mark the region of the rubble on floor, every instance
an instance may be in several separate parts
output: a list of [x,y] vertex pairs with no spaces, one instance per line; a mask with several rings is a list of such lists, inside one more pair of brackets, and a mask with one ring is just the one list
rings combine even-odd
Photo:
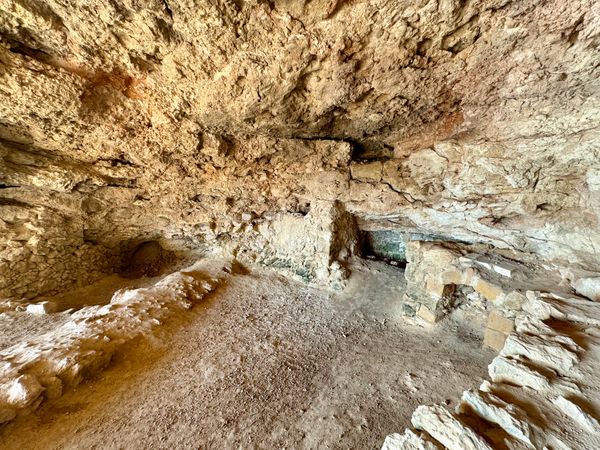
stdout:
[[408,429],[404,435],[394,434],[387,437],[381,450],[435,449],[440,444],[449,450],[522,449],[585,449],[600,448],[600,430],[596,416],[600,405],[598,359],[600,352],[600,304],[573,296],[537,291],[527,291],[522,310],[515,314],[514,329],[501,319],[492,317],[492,323],[501,325],[499,331],[507,336],[499,354],[489,366],[490,381],[485,381],[478,390],[466,391],[454,412],[440,405],[421,406],[414,412],[412,423],[415,429],[427,432],[419,435]]
[[[0,353],[0,423],[10,421],[18,415],[36,409],[44,400],[60,397],[65,389],[74,386],[102,370],[110,362],[112,355],[126,344],[141,336],[149,336],[153,329],[178,311],[188,309],[217,287],[221,270],[232,270],[229,264],[208,268],[197,264],[169,275],[146,288],[116,290],[109,304],[103,305],[85,306],[72,313],[68,321],[56,328],[3,349]],[[33,314],[49,314],[56,306],[51,301],[27,305],[27,312]]]

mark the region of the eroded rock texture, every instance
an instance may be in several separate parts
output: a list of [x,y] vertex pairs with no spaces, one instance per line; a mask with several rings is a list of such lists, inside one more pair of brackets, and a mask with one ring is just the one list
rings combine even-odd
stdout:
[[176,248],[243,247],[250,235],[285,214],[304,216],[319,202],[334,203],[355,216],[361,230],[393,230],[514,250],[519,255],[591,271],[600,270],[600,240],[599,53],[600,12],[597,2],[589,1],[364,1],[231,1],[124,0],[86,3],[64,0],[6,0],[0,7],[0,287],[0,296],[30,297],[88,281],[121,266],[126,255],[142,241],[161,240]]

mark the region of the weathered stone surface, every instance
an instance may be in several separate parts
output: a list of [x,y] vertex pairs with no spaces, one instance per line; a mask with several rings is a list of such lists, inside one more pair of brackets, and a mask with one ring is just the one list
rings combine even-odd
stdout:
[[331,286],[337,289],[342,288],[347,275],[344,266],[350,257],[358,253],[358,231],[353,217],[346,212],[340,202],[317,201],[311,204],[311,209],[306,216],[281,215],[271,221],[259,224],[256,231],[248,230],[244,239],[239,243],[234,244],[238,258],[242,260],[248,259],[273,268],[308,282]]
[[[11,420],[16,410],[35,407],[45,398],[56,398],[62,395],[63,388],[77,385],[85,378],[95,375],[109,363],[112,355],[125,344],[150,333],[152,329],[178,311],[188,309],[218,285],[219,279],[213,277],[210,272],[199,271],[195,265],[169,275],[147,287],[116,291],[108,304],[85,307],[72,314],[67,322],[57,329],[13,345],[0,351],[0,419]],[[217,265],[211,272],[218,277],[228,265]]]
[[362,179],[368,181],[378,182],[381,180],[383,165],[381,161],[376,161],[371,163],[355,163],[350,165],[350,174],[353,179]]
[[581,278],[577,280],[573,283],[573,286],[578,293],[592,300],[596,301],[600,301],[600,277],[595,277],[593,278]]
[[492,450],[485,440],[471,429],[463,424],[448,411],[444,408],[436,405],[430,406],[421,405],[417,408],[413,414],[411,421],[415,428],[424,430],[450,450]]
[[600,433],[600,425],[596,419],[585,412],[577,405],[562,396],[559,396],[552,401],[561,411],[573,419],[578,424],[588,431],[594,433]]
[[0,408],[0,423],[8,422],[16,417],[16,412],[14,409],[8,408]]
[[572,298],[549,294],[544,294],[534,291],[526,291],[527,300],[523,306],[524,310],[539,320],[546,320],[551,318],[570,321],[600,327],[600,304],[578,298]]
[[549,368],[563,375],[567,374],[574,365],[580,361],[576,353],[560,344],[551,340],[541,337],[515,333],[510,335],[501,351],[501,355],[512,357],[524,357],[535,363]]
[[537,391],[541,391],[548,390],[550,386],[548,379],[542,374],[524,365],[517,360],[507,358],[503,356],[497,356],[489,366],[489,370],[490,378],[495,382],[506,382],[520,386],[528,387]]
[[381,450],[439,450],[440,447],[433,443],[424,439],[408,429],[402,435],[397,433],[387,436],[385,439]]
[[520,409],[514,405],[508,404],[496,396],[488,393],[482,392],[464,391],[462,398],[462,402],[458,409],[464,410],[466,406],[474,411],[477,415],[490,422],[497,424],[509,434],[514,437],[528,444],[533,445],[530,436],[531,434],[526,415]]
[[173,241],[188,249],[228,244],[254,224],[240,222],[242,213],[266,222],[270,213],[304,213],[309,202],[338,200],[362,221],[389,229],[511,249],[559,264],[600,271],[598,222],[600,207],[597,58],[599,18],[594,1],[467,2],[334,2],[322,8],[302,1],[182,3],[116,1],[94,5],[94,21],[87,7],[71,0],[47,0],[41,8],[19,0],[8,0],[0,12],[0,234],[0,297],[29,297],[92,281],[118,268],[132,247],[146,240]]
[[24,374],[16,378],[3,382],[0,389],[0,395],[5,403],[15,408],[23,408],[32,404],[40,395],[44,390],[34,375]]
[[497,303],[499,307],[506,310],[519,311],[523,309],[523,305],[526,301],[526,297],[524,292],[513,291],[508,293],[500,299]]
[[521,334],[541,337],[546,342],[550,342],[559,344],[564,348],[568,349],[575,353],[581,352],[582,348],[570,337],[558,332],[540,320],[527,314],[523,314],[515,320],[516,331]]
[[505,343],[508,336],[504,333],[500,331],[489,328],[485,329],[483,344],[499,352],[501,351]]
[[506,334],[510,334],[514,329],[514,320],[506,317],[497,310],[492,310],[488,316],[487,327],[501,332]]

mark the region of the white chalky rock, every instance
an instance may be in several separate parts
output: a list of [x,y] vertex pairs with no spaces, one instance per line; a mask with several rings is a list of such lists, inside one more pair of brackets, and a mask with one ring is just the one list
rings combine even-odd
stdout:
[[543,337],[533,336],[522,334],[512,334],[506,339],[505,344],[500,353],[500,355],[509,357],[522,356],[534,362],[553,369],[563,375],[567,374],[572,367],[579,362],[577,354],[567,349],[560,344],[549,341]]
[[519,416],[523,417],[525,414],[516,406],[505,402],[501,399],[491,394],[474,392],[469,390],[464,392],[462,398],[462,402],[459,408],[461,412],[465,412],[469,409],[463,406],[467,405],[479,416],[489,422],[497,424],[510,435],[532,446],[530,435],[531,435],[529,424],[524,420],[517,418]]
[[546,320],[551,318],[570,321],[595,326],[600,326],[600,303],[595,302],[578,298],[566,298],[560,295],[553,293],[542,294],[537,291],[526,291],[527,300],[523,306],[523,310],[541,320]]
[[52,302],[48,301],[44,301],[42,302],[33,304],[29,304],[26,308],[26,312],[33,314],[40,314],[38,315],[48,314],[56,311],[56,304]]
[[517,265],[506,261],[496,261],[484,256],[480,256],[471,261],[489,270],[492,270],[501,275],[505,277],[512,277],[513,273],[518,267]]
[[[546,437],[548,445],[543,447],[543,450],[579,450],[566,444],[558,437],[550,433]],[[580,450],[590,450],[592,449],[586,448]]]
[[25,374],[5,385],[1,388],[7,403],[13,406],[21,408],[28,406],[35,401],[44,390],[44,389],[33,375]]
[[596,419],[583,411],[579,406],[573,403],[562,396],[560,396],[553,400],[553,402],[561,411],[570,417],[588,431],[594,433],[600,433],[600,425]]
[[520,386],[528,387],[538,391],[549,390],[550,384],[546,377],[538,372],[525,366],[518,361],[513,359],[509,359],[503,356],[497,356],[488,367],[489,374],[493,382],[508,382]]
[[527,291],[526,294],[527,301],[523,305],[523,310],[539,320],[545,320],[549,319],[553,316],[554,310],[551,304],[543,300],[537,291]]
[[403,435],[395,433],[386,437],[381,450],[439,450],[439,447],[431,442],[427,441],[410,430],[406,429]]
[[600,277],[596,277],[594,278],[581,278],[577,280],[573,284],[573,286],[578,293],[594,301],[600,301]]
[[543,336],[544,341],[549,341],[557,343],[576,353],[581,352],[582,348],[571,338],[557,332],[540,320],[528,315],[518,317],[515,321],[515,326],[517,333],[526,334],[539,336]]
[[415,428],[425,430],[435,439],[441,443],[450,450],[493,450],[482,437],[463,424],[446,409],[438,405],[427,406],[421,405],[414,412],[411,419],[412,423]]
[[17,370],[11,362],[4,360],[5,361],[0,361],[0,377],[4,378],[5,377],[12,376],[19,371],[17,371]]

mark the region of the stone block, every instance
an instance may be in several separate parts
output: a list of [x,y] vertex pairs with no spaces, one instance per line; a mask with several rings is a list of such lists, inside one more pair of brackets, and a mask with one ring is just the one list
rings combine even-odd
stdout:
[[426,291],[433,296],[438,298],[442,298],[444,295],[446,286],[442,283],[436,280],[431,280],[431,279],[426,282]]
[[431,311],[427,306],[423,305],[421,305],[418,310],[417,312],[417,316],[429,323],[436,323],[440,318],[437,314]]
[[441,276],[441,281],[445,284],[457,284],[455,285],[463,284],[464,277],[462,272],[456,269],[451,269],[443,272]]
[[503,333],[500,331],[489,328],[488,327],[485,331],[483,344],[486,346],[491,348],[499,352],[501,351],[504,345],[507,338],[507,334]]
[[463,271],[462,284],[467,285],[472,285],[474,279],[478,272],[474,269],[469,267],[470,268],[467,268]]
[[55,303],[48,301],[44,301],[42,302],[33,304],[29,304],[26,308],[26,312],[33,314],[40,314],[38,315],[48,314],[56,311],[57,307]]
[[376,161],[369,163],[355,163],[350,166],[351,177],[354,179],[363,179],[371,181],[380,181],[382,175],[383,165],[381,161]]
[[493,271],[505,277],[511,277],[518,266],[515,264],[505,261],[497,261],[487,257],[483,256],[480,256],[471,260],[478,265],[487,269],[488,270]]
[[498,311],[494,310],[489,313],[487,324],[487,328],[494,330],[499,331],[505,334],[510,334],[514,329],[514,320],[507,318]]
[[492,265],[492,269],[497,273],[505,277],[512,277],[518,266],[516,264],[512,264],[507,262],[496,262]]
[[488,300],[493,302],[498,299],[503,292],[501,288],[494,284],[482,279],[478,279],[473,287],[474,289],[482,295]]

